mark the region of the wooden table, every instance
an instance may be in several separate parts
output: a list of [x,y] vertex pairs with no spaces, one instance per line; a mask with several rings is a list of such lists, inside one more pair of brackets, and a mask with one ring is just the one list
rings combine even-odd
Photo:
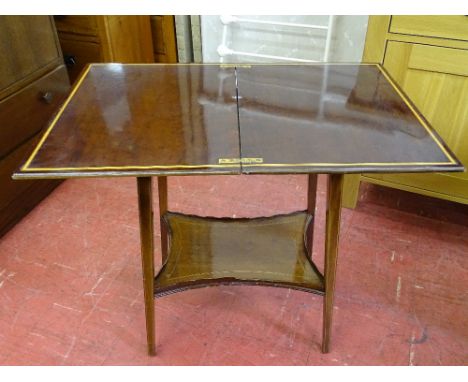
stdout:
[[[325,64],[319,65],[146,65],[94,64],[87,67],[32,154],[14,175],[14,179],[38,179],[92,177],[131,176],[137,179],[148,352],[155,355],[154,297],[188,289],[220,284],[252,284],[291,288],[324,295],[322,352],[329,352],[343,182],[343,173],[387,173],[463,171],[462,165],[380,65]],[[244,219],[197,217],[168,211],[167,176],[181,175],[288,174],[309,174],[308,210],[285,215]],[[315,206],[316,178],[318,173],[329,174],[326,226],[325,264],[323,275],[312,262],[312,235]],[[163,266],[155,276],[154,265],[152,176],[158,179]]]

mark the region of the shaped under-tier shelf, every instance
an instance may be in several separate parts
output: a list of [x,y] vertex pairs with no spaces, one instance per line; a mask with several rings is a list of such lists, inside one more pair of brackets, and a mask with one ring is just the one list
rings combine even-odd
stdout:
[[163,266],[155,278],[155,296],[160,296],[188,289],[223,284],[253,284],[291,288],[319,294],[324,294],[324,284],[323,277],[308,256],[304,238],[306,230],[312,219],[311,215],[301,212],[270,217],[234,219],[190,216],[178,213],[169,212],[164,215],[164,223],[167,224],[169,235],[169,253]]

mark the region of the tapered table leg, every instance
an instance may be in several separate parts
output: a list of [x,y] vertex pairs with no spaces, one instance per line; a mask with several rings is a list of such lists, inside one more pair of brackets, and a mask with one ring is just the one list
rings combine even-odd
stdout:
[[333,302],[338,249],[340,222],[342,199],[343,182],[344,176],[341,174],[330,174],[328,180],[328,195],[327,200],[326,223],[325,261],[324,268],[325,290],[323,312],[323,326],[322,353],[329,353],[332,323],[333,307]]
[[155,328],[154,305],[154,251],[153,228],[152,190],[152,177],[137,177],[138,198],[141,250],[144,290],[145,310],[147,337],[148,355],[155,355]]
[[167,258],[168,252],[168,234],[166,225],[163,220],[163,215],[167,212],[168,208],[167,185],[167,177],[163,176],[158,176],[158,185],[159,207],[160,227],[161,241],[161,245],[162,263],[164,264]]
[[306,241],[309,258],[312,259],[313,245],[313,238],[315,215],[316,200],[317,182],[317,174],[308,174],[308,182],[307,205],[307,210],[308,214],[312,215],[313,219],[310,223],[308,227],[306,237]]

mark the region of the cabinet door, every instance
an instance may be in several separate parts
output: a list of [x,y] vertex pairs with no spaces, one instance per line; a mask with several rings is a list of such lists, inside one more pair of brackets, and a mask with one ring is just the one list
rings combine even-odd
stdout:
[[[465,166],[468,166],[468,50],[445,48],[420,44],[389,41],[385,55],[384,66],[408,95],[415,105],[432,125]],[[386,175],[372,177],[388,183],[395,183],[417,188],[453,200],[468,202],[468,172],[463,173]]]
[[44,69],[44,73],[60,63],[60,51],[54,25],[51,17],[47,16],[0,16],[0,97],[2,98],[14,91],[13,86],[19,86],[31,76]]

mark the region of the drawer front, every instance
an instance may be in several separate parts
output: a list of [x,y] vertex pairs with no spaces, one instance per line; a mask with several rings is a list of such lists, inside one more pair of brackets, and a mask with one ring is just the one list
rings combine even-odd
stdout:
[[18,146],[34,135],[45,126],[47,122],[63,101],[69,89],[69,82],[65,66],[61,66],[50,73],[0,102],[0,159],[7,155]]
[[91,42],[84,41],[68,40],[59,35],[64,58],[67,68],[70,80],[73,83],[76,79],[87,63],[101,62],[101,48],[99,44]]
[[456,15],[451,16],[392,16],[390,28],[390,32],[395,33],[433,37],[462,40],[468,40],[468,16]]
[[29,78],[48,66],[54,67],[54,63],[60,61],[60,48],[57,40],[52,18],[45,16],[0,16],[0,93],[2,98],[14,92],[9,90],[12,87],[16,88],[17,83],[22,81],[26,82],[31,80]]
[[96,16],[75,16],[54,16],[55,24],[58,32],[62,32],[79,35],[92,36],[97,36],[98,32],[97,24],[96,20]]
[[1,209],[10,203],[18,195],[24,192],[30,186],[31,182],[14,180],[11,177],[14,171],[25,161],[27,157],[33,150],[42,135],[40,133],[35,136],[18,147],[6,157],[0,160],[0,209]]
[[430,72],[435,72],[457,76],[461,76],[468,77],[468,50],[456,49],[418,44],[414,44],[411,49],[411,53],[408,64],[408,69],[413,70],[418,70]]
[[43,134],[39,133],[28,141],[21,145],[8,156],[0,161],[0,237],[35,206],[39,202],[53,190],[60,182],[55,180],[30,180],[24,181],[12,180],[11,175],[33,150],[42,135]]

